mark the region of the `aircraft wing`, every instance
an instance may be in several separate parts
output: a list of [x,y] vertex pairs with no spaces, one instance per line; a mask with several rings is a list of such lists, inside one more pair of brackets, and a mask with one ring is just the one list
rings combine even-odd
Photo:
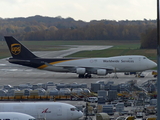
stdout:
[[71,66],[73,67],[69,66],[63,66],[64,69],[68,69],[70,71],[74,73],[77,73],[77,70],[83,68],[85,69],[86,73],[93,74],[97,74],[97,70],[105,70],[106,72],[106,74],[114,72],[114,68],[113,67],[109,67],[109,66],[105,68],[96,67],[92,67],[78,66]]
[[111,73],[115,71],[115,68],[113,66],[101,67],[93,67],[79,66],[75,66],[61,65],[53,65],[49,63],[44,63],[48,66],[62,67],[65,69],[66,69],[71,72],[76,73],[76,70],[79,68],[85,68],[86,72],[90,73],[91,74],[96,74],[97,72],[97,70],[102,69],[107,71],[107,73]]

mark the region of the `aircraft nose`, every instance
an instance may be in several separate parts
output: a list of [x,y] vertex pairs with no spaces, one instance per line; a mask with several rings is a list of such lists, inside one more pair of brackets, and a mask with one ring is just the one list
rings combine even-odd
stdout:
[[157,63],[155,63],[155,62],[150,60],[147,64],[146,67],[147,65],[147,69],[151,69],[157,67]]
[[153,68],[157,67],[157,63],[156,63],[152,61],[151,68]]
[[74,119],[78,119],[82,117],[83,115],[84,114],[80,111],[79,111],[75,114],[74,115]]

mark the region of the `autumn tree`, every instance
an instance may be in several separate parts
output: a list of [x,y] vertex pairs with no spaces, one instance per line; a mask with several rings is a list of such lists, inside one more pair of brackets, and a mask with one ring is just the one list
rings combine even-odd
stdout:
[[147,29],[141,36],[141,47],[139,48],[144,49],[156,49],[157,47],[157,29]]

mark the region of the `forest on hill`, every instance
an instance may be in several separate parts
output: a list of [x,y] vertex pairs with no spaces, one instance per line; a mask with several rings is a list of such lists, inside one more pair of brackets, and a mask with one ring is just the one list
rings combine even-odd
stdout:
[[[119,21],[111,20],[93,20],[89,22],[86,22],[81,20],[77,21],[72,18],[62,18],[61,16],[55,17],[47,17],[36,15],[37,16],[33,16],[25,18],[19,17],[21,18],[12,18],[4,19],[0,18],[0,38],[3,39],[3,36],[9,35],[10,36],[11,35],[15,37],[20,40],[33,40],[37,41],[46,40],[129,40],[141,40],[141,48],[146,48],[146,46],[150,48],[154,48],[155,46],[154,44],[156,40],[156,38],[153,39],[151,36],[156,33],[150,31],[152,31],[157,28],[156,27],[157,25],[156,20],[132,20],[134,21],[124,20]],[[145,41],[148,40],[148,42]],[[149,43],[151,42],[152,44]]]

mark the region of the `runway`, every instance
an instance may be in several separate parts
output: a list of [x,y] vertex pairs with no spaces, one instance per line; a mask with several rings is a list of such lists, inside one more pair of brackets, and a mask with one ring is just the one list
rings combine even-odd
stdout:
[[[92,78],[86,78],[80,79],[77,77],[78,75],[74,73],[59,73],[41,70],[36,69],[22,66],[9,63],[10,62],[6,61],[7,57],[6,59],[1,59],[0,62],[0,86],[7,85],[5,84],[16,85],[28,83],[34,84],[41,83],[46,83],[50,81],[51,81],[54,83],[74,83],[72,82],[81,83],[87,83],[87,84],[89,87],[91,83],[94,83],[98,81],[103,81],[105,82],[112,81],[116,84],[117,84],[131,80],[137,80],[137,83],[141,84],[142,83],[148,80],[153,79],[154,79],[152,75],[151,76],[151,71],[148,71],[144,72],[144,73],[146,77],[144,78],[135,78],[135,76],[133,75],[126,76],[122,73],[117,73],[117,74],[119,78],[118,79],[114,78],[111,78],[115,75],[113,73],[109,75],[105,76],[102,76],[92,75]],[[106,49],[111,47],[113,46],[71,46],[73,47],[67,50],[57,51],[38,51],[34,52],[37,56],[42,57],[47,57],[51,58],[56,57],[65,57],[65,56],[73,53],[76,52],[84,50],[95,50]]]

